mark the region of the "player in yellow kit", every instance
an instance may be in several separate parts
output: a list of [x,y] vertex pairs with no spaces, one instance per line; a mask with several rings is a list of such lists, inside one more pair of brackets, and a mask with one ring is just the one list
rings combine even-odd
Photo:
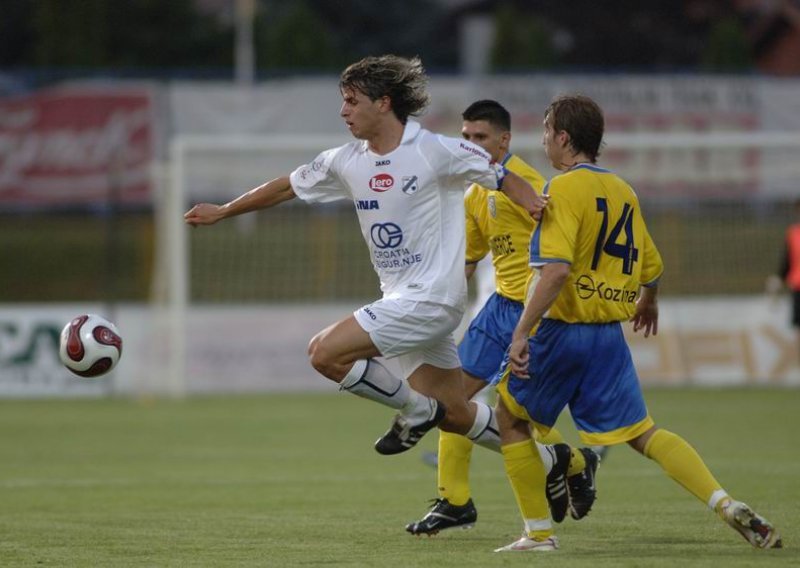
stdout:
[[568,406],[583,443],[607,445],[625,442],[660,465],[669,476],[711,508],[756,548],[781,547],[781,537],[768,521],[724,491],[695,450],[682,437],[656,426],[647,409],[620,323],[631,319],[634,331],[643,330],[645,337],[657,333],[658,313],[656,297],[663,266],[661,258],[645,226],[637,196],[624,180],[596,164],[604,128],[603,113],[595,102],[584,96],[557,97],[545,111],[543,144],[550,162],[563,173],[551,179],[544,191],[550,197],[547,209],[531,240],[530,260],[537,273],[509,350],[509,368],[498,388],[500,401],[497,410],[504,461],[525,524],[522,538],[496,551],[548,551],[557,548],[545,497],[545,474],[538,453],[530,449],[531,426],[546,434],[564,407]]
[[[474,185],[468,189],[465,200],[467,243],[466,256],[466,273],[468,278],[472,275],[478,262],[491,251],[497,289],[473,320],[459,346],[466,396],[470,399],[494,381],[522,309],[530,269],[528,265],[528,246],[535,222],[527,212],[513,203],[500,192],[492,191]],[[444,529],[473,526],[478,516],[470,495],[469,465],[473,444],[468,438],[456,434],[440,433],[438,468],[439,497],[426,517],[405,527],[411,534],[434,534]],[[545,180],[537,171],[509,151],[511,135],[509,112],[495,100],[481,100],[470,105],[463,113],[462,136],[486,150],[495,160],[527,181],[537,192],[543,188]],[[588,493],[598,462],[597,456],[588,449],[579,450],[571,460],[570,449],[554,431],[552,436],[540,441],[555,445],[546,447],[545,459],[552,459],[555,465],[550,468],[549,497],[554,518],[563,519],[569,503],[564,480],[565,469],[578,501],[588,504],[582,509],[587,513],[594,499],[594,491]]]

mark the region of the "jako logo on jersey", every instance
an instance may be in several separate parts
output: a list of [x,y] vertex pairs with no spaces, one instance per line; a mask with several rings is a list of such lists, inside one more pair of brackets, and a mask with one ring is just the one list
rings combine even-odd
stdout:
[[379,210],[379,202],[376,200],[356,200],[356,208],[359,210]]
[[409,195],[411,195],[418,190],[418,176],[403,176],[401,182],[402,182],[401,187],[403,192]]
[[388,159],[384,159],[386,160],[378,160],[375,162],[375,166],[377,167],[389,165],[391,164],[391,161]]
[[362,309],[372,320],[376,320],[378,318],[377,317],[372,310],[368,307],[363,307]]
[[596,294],[600,298],[604,300],[622,303],[632,303],[636,300],[637,292],[634,290],[628,290],[610,287],[604,282],[595,283],[591,277],[584,274],[579,277],[575,283],[576,292],[580,299],[588,300]]
[[374,245],[379,249],[396,248],[402,243],[403,235],[401,228],[397,225],[393,223],[376,223],[371,226],[370,233],[371,239]]
[[394,180],[391,175],[385,173],[381,173],[374,176],[369,180],[369,186],[371,190],[378,192],[384,192],[392,188],[394,184]]

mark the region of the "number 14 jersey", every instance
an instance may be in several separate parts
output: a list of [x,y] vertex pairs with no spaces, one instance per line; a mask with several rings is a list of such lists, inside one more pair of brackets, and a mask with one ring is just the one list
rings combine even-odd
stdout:
[[646,227],[636,193],[624,180],[607,170],[592,164],[580,164],[553,178],[543,191],[551,196],[546,211],[531,240],[531,265],[537,267],[554,262],[571,263],[571,270],[566,284],[545,317],[572,323],[602,323],[628,320],[633,315],[640,285],[654,285],[664,269],[662,259]]

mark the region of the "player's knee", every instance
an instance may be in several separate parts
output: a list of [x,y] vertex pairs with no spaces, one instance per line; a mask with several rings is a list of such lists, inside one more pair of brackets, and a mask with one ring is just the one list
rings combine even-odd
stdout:
[[443,401],[446,409],[446,415],[442,422],[439,424],[439,428],[445,431],[462,434],[466,433],[472,426],[474,419],[469,412],[469,408],[466,402],[459,403],[451,400],[449,405],[447,401]]
[[497,402],[495,406],[495,413],[498,424],[500,427],[511,428],[515,428],[520,419],[510,411],[502,397],[498,396]]
[[317,346],[320,341],[323,332],[319,332],[310,340],[307,349],[308,358],[312,358]]
[[652,436],[658,429],[655,425],[648,430],[644,433],[637,437],[633,439],[628,441],[628,445],[641,454],[648,457],[645,451],[646,446],[648,442]]
[[311,365],[317,372],[330,379],[339,382],[343,376],[341,370],[341,365],[337,362],[335,354],[328,348],[320,333],[310,341],[308,348],[309,361]]

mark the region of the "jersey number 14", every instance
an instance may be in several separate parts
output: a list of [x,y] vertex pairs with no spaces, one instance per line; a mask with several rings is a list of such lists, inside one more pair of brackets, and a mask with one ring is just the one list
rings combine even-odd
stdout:
[[[604,252],[610,256],[622,259],[622,273],[628,275],[632,274],[634,264],[638,259],[638,250],[634,245],[633,222],[633,208],[626,202],[621,214],[608,235],[609,216],[607,198],[597,198],[597,211],[603,214],[600,230],[597,237],[592,264],[592,270],[596,270],[601,254]],[[625,234],[625,243],[617,243],[623,229]]]

